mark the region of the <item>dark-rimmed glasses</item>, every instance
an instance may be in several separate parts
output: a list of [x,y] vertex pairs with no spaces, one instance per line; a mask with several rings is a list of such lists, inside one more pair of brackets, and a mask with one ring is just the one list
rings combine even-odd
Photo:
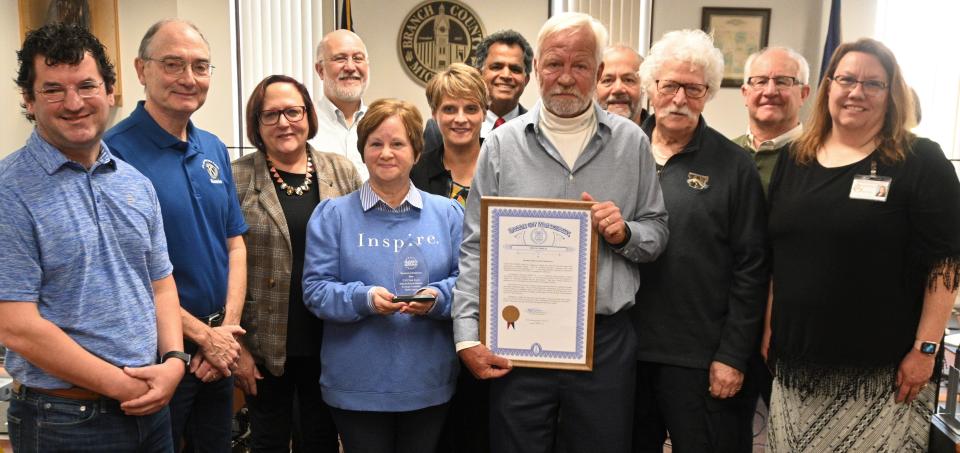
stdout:
[[300,121],[304,118],[306,109],[305,106],[294,106],[279,110],[265,110],[260,112],[259,118],[262,125],[273,125],[278,124],[281,114],[286,118],[288,122],[296,122]]
[[685,84],[670,80],[656,80],[657,89],[659,93],[668,96],[674,96],[683,87],[686,97],[694,99],[702,98],[707,94],[708,86],[703,84],[693,83],[689,83]]
[[203,78],[210,77],[215,67],[208,61],[194,61],[190,63],[183,59],[176,57],[166,57],[158,59],[145,58],[144,61],[153,61],[159,63],[164,72],[169,75],[179,75],[184,73],[188,65],[189,65],[194,76]]
[[90,98],[95,96],[100,92],[100,88],[105,82],[101,82],[85,81],[76,86],[65,86],[53,85],[34,91],[50,103],[57,103],[65,100],[68,90],[72,88],[76,91],[79,97],[84,98]]

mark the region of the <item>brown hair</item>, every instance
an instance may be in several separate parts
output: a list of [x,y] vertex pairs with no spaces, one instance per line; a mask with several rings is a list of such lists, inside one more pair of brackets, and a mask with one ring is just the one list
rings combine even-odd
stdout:
[[293,85],[303,98],[308,124],[308,139],[313,138],[316,134],[318,127],[317,115],[311,98],[305,86],[295,79],[285,75],[272,75],[263,79],[253,90],[246,105],[246,134],[248,139],[258,150],[266,152],[265,147],[259,128],[260,124],[259,119],[263,106],[267,87],[275,83],[289,83]]
[[426,96],[431,109],[435,113],[440,106],[444,96],[469,100],[477,103],[486,111],[489,102],[486,84],[478,70],[462,63],[453,63],[447,69],[436,74],[426,85]]
[[357,125],[357,132],[358,136],[357,147],[363,161],[364,157],[363,151],[368,138],[384,121],[391,117],[397,116],[404,126],[407,138],[413,148],[414,160],[418,160],[423,148],[423,120],[417,108],[412,104],[403,100],[387,98],[378,100],[371,104]]
[[851,43],[845,43],[838,47],[832,57],[818,89],[816,100],[807,126],[803,134],[791,149],[793,157],[798,164],[807,165],[814,160],[819,149],[831,132],[833,123],[829,110],[829,91],[831,87],[831,80],[842,58],[850,52],[862,52],[877,58],[889,76],[887,101],[883,124],[878,135],[878,149],[881,162],[891,164],[904,160],[910,142],[913,138],[910,128],[915,125],[914,102],[894,54],[881,42],[868,38],[863,38]]

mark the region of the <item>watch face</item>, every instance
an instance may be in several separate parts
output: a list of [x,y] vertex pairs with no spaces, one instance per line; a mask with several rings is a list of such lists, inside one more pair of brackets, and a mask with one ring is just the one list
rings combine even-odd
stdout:
[[925,354],[932,354],[936,353],[937,349],[937,344],[935,343],[929,342],[925,342],[921,344],[920,351],[921,352]]

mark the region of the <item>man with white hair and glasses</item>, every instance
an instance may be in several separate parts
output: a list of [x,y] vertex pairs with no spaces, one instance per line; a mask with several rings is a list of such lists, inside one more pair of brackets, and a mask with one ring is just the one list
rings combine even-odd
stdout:
[[809,65],[803,56],[791,49],[784,47],[769,47],[749,56],[745,63],[743,84],[741,90],[748,111],[749,123],[747,133],[732,140],[751,153],[756,163],[765,191],[769,183],[772,170],[777,161],[778,151],[801,135],[800,110],[811,90],[808,84],[809,72]]
[[636,298],[638,303],[631,313],[639,340],[634,441],[634,452],[660,452],[668,432],[675,452],[750,452],[752,404],[741,391],[749,357],[757,350],[768,280],[765,249],[766,218],[759,176],[748,154],[707,125],[701,114],[706,103],[719,91],[723,70],[723,57],[709,36],[698,29],[668,32],[652,47],[639,72],[655,112],[641,127],[650,137],[669,220],[671,240],[663,254],[655,262],[640,265],[642,284]]
[[[542,99],[527,113],[501,126],[484,141],[467,204],[459,274],[453,303],[454,335],[459,355],[472,374],[482,379],[491,379],[490,392],[491,451],[532,453],[557,451],[621,453],[629,451],[636,358],[636,339],[627,314],[640,283],[636,263],[657,259],[667,242],[666,216],[648,141],[638,126],[623,117],[606,112],[593,101],[596,84],[603,67],[601,58],[607,35],[606,29],[596,20],[580,12],[554,15],[539,32],[535,68]],[[591,217],[600,237],[597,265],[596,313],[592,372],[516,368],[505,358],[494,355],[479,339],[480,197],[501,196],[596,200]]]

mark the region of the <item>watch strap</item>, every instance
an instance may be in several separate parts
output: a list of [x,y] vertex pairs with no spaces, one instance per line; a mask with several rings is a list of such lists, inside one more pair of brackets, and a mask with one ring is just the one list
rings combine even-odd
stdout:
[[184,361],[185,366],[189,366],[191,356],[183,351],[169,351],[162,355],[160,363],[165,363],[168,359],[173,358]]

